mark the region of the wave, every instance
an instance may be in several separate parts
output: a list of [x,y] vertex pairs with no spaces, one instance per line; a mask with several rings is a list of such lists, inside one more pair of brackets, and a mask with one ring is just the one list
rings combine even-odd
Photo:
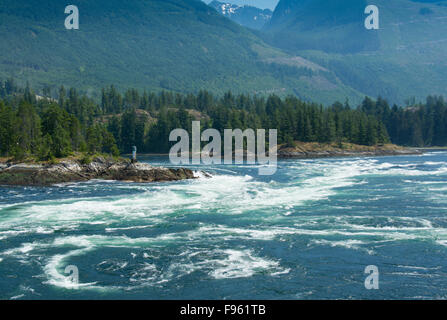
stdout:
[[407,269],[423,270],[427,271],[432,270],[439,270],[442,268],[440,267],[429,267],[415,266],[399,265],[396,267]]
[[[292,162],[286,166],[288,181],[279,183],[275,180],[264,182],[247,175],[216,175],[209,179],[201,179],[183,184],[150,185],[116,185],[116,189],[138,190],[137,194],[121,196],[72,198],[73,199],[33,201],[10,204],[6,208],[14,207],[14,216],[1,218],[6,226],[18,226],[25,218],[31,223],[45,222],[50,225],[64,222],[87,223],[95,220],[102,221],[106,224],[120,223],[123,219],[127,221],[150,220],[155,223],[163,221],[163,215],[174,214],[180,210],[193,212],[206,211],[214,211],[222,214],[239,214],[259,209],[284,208],[283,214],[292,215],[294,207],[327,199],[343,191],[369,182],[364,179],[372,175],[384,175],[389,176],[402,175],[406,176],[441,175],[447,173],[447,167],[441,167],[434,170],[422,170],[413,168],[417,163],[392,164],[387,162],[381,163],[374,159],[335,161]],[[82,187],[88,188],[88,184]]]
[[275,275],[279,273],[288,273],[291,269],[283,269],[279,267],[279,262],[266,259],[264,259],[254,256],[252,250],[224,250],[222,253],[227,257],[223,259],[209,260],[206,262],[217,266],[210,274],[213,278],[218,279],[239,278],[250,277],[259,272],[269,272]]
[[[28,254],[32,251],[40,252],[44,249],[71,247],[65,254],[57,254],[50,257],[45,264],[43,270],[47,279],[44,283],[66,289],[107,290],[129,290],[136,289],[142,286],[155,285],[174,280],[196,271],[204,272],[214,279],[236,278],[251,277],[258,273],[267,274],[274,276],[289,272],[289,269],[281,267],[279,262],[274,260],[256,256],[252,250],[248,249],[237,250],[233,249],[222,250],[218,248],[210,250],[193,250],[189,249],[176,257],[166,270],[162,271],[155,265],[147,261],[130,267],[129,283],[121,285],[114,285],[95,282],[83,283],[73,283],[69,277],[63,274],[64,267],[73,263],[71,259],[89,254],[96,250],[106,247],[135,248],[151,248],[151,245],[163,243],[164,247],[168,238],[175,239],[182,238],[175,235],[170,236],[164,235],[154,238],[139,238],[133,239],[126,237],[84,236],[78,236],[58,238],[51,243],[29,243],[13,250],[1,253],[7,255],[21,255]],[[125,273],[130,264],[129,260],[121,260],[113,259],[103,261],[97,264],[97,272],[117,274]],[[145,254],[143,259],[152,259],[149,255]],[[188,237],[190,233],[182,235]],[[138,255],[134,254],[133,259]]]
[[347,240],[332,241],[326,240],[312,240],[309,244],[309,246],[312,245],[326,246],[335,247],[343,247],[348,249],[361,250],[365,251],[366,252],[370,255],[375,254],[374,250],[363,248],[362,245],[366,244],[366,242],[359,240],[353,240],[349,239]]

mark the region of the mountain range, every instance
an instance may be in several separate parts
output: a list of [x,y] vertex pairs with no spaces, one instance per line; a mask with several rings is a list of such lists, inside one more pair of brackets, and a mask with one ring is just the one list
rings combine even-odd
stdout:
[[[447,95],[447,65],[444,59],[447,55],[447,1],[383,0],[281,0],[270,19],[263,25],[243,27],[249,23],[235,20],[246,16],[237,12],[254,12],[246,15],[250,21],[261,9],[234,6],[225,2],[213,2],[212,7],[198,0],[110,0],[106,1],[76,0],[80,15],[80,30],[68,30],[64,27],[66,0],[28,0],[24,2],[0,0],[0,78],[14,77],[22,85],[28,82],[35,88],[51,87],[54,91],[61,85],[78,88],[94,97],[99,96],[101,88],[113,84],[121,90],[131,87],[142,90],[171,90],[177,92],[195,92],[204,89],[220,94],[230,90],[236,93],[258,94],[263,95],[274,93],[280,95],[293,94],[302,99],[328,104],[336,100],[357,103],[364,95],[385,97],[391,102],[402,103],[409,98],[423,99],[430,94]],[[380,30],[365,30],[365,6],[375,4],[380,10]]]
[[253,29],[258,30],[262,29],[271,18],[274,13],[269,9],[262,9],[247,5],[242,6],[234,4],[217,1],[212,1],[209,5],[217,10],[218,12],[232,20],[241,25]]
[[260,94],[295,94],[303,99],[319,101],[327,103],[350,96],[362,97],[360,93],[346,86],[329,70],[295,55],[290,55],[265,43],[258,34],[233,22],[199,0],[109,0],[105,1],[89,0],[76,0],[80,17],[79,30],[68,30],[64,27],[66,0],[28,0],[24,3],[5,0],[0,0],[0,52],[0,78],[13,77],[23,85],[28,82],[35,88],[51,86],[54,92],[61,84],[67,87],[74,86],[93,96],[99,96],[101,88],[113,84],[121,91],[130,87],[142,90],[170,90],[178,92],[194,92],[204,89],[220,94],[230,90],[235,93]]
[[[411,96],[420,101],[430,94],[447,95],[447,63],[445,59],[447,55],[447,1],[419,0],[376,0],[372,1],[360,0],[280,0],[271,20],[263,29],[265,40],[271,45],[282,49],[289,53],[302,56],[330,70],[347,85],[361,92],[374,97],[381,95],[391,101],[402,103]],[[367,16],[364,12],[365,7],[372,4],[378,6],[380,26],[379,30],[367,30],[364,26],[364,21]]]

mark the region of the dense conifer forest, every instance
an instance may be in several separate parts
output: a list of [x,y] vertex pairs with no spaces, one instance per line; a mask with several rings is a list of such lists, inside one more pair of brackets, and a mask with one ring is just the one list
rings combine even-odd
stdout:
[[391,106],[380,96],[376,101],[366,97],[360,106],[350,106],[348,102],[337,102],[327,107],[317,104],[303,101],[293,96],[283,98],[273,95],[266,97],[233,94],[229,92],[219,97],[203,90],[195,94],[182,94],[164,91],[157,93],[140,92],[132,88],[122,94],[113,86],[103,89],[101,101],[97,102],[80,93],[74,88],[67,89],[62,86],[56,93],[47,88],[36,94],[29,86],[20,89],[12,79],[0,82],[0,155],[20,159],[32,157],[42,161],[68,156],[78,151],[87,154],[104,153],[116,155],[130,152],[132,146],[136,145],[140,153],[167,153],[172,145],[168,138],[171,130],[178,128],[190,130],[192,120],[200,120],[203,129],[214,128],[223,133],[223,129],[278,129],[278,143],[291,146],[297,141],[308,142],[337,143],[347,142],[370,146],[389,142],[409,146],[447,146],[447,104],[442,97],[428,97],[425,103],[408,103],[407,107]]

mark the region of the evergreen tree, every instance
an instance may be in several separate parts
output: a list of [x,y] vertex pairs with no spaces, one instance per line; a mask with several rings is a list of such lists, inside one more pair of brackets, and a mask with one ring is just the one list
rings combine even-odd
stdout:
[[0,100],[0,155],[10,156],[13,149],[18,142],[18,133],[16,129],[17,127],[16,123],[17,121],[15,114],[10,106],[6,106],[4,102]]
[[133,109],[127,111],[122,115],[121,124],[121,151],[125,153],[129,153],[135,144],[136,138],[135,132],[136,128],[136,111]]

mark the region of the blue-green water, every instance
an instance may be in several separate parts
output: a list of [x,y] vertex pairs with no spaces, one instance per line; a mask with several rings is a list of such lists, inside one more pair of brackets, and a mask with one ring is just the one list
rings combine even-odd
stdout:
[[[49,188],[24,187],[14,188],[0,187],[0,299],[7,299],[248,299],[324,299],[328,298],[367,299],[447,298],[447,152],[433,152],[422,156],[280,161],[278,171],[274,176],[260,177],[255,166],[220,166],[199,168],[213,173],[213,177],[184,182],[157,184],[137,184],[95,181],[57,186]],[[366,290],[364,268],[375,264],[380,270],[380,290]],[[73,289],[64,271],[69,264],[79,268],[80,286]],[[148,159],[153,164],[167,164],[164,158]]]

